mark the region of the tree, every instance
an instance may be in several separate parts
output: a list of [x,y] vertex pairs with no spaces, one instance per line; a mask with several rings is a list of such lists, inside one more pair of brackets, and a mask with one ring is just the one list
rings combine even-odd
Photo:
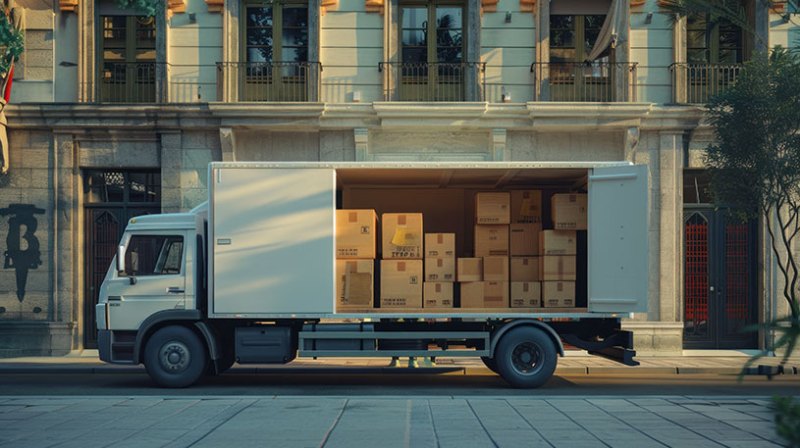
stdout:
[[[789,313],[757,327],[774,334],[772,346],[749,359],[743,368],[742,374],[759,359],[767,355],[769,350],[784,350],[780,365],[785,365],[800,341],[800,305],[798,301],[800,262],[797,249],[800,232],[800,106],[800,56],[777,46],[769,56],[761,54],[746,64],[732,87],[712,98],[707,106],[709,119],[715,134],[715,143],[708,146],[705,158],[711,177],[711,187],[716,203],[731,206],[743,219],[762,218],[771,244],[771,251],[783,283],[781,294],[788,305]],[[800,404],[796,404],[790,399],[775,399],[776,422],[781,436],[792,444],[800,440]]]
[[117,0],[118,6],[123,9],[131,9],[142,13],[150,17],[154,16],[163,8],[164,0]]

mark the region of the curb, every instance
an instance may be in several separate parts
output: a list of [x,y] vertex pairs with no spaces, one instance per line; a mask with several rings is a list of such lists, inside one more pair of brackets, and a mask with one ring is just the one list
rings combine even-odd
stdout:
[[[471,367],[455,366],[422,367],[418,368],[396,367],[366,367],[356,366],[352,367],[336,366],[329,367],[281,366],[237,366],[229,369],[228,374],[283,374],[308,375],[332,373],[355,375],[384,374],[416,375],[439,374],[454,374],[483,376],[495,374],[487,368],[482,366]],[[657,375],[700,375],[705,374],[728,375],[739,375],[740,367],[691,367],[639,366],[635,367],[623,366],[616,367],[606,366],[565,366],[557,368],[555,374],[571,376],[586,375],[617,375],[634,376]],[[15,365],[0,365],[0,375],[39,374],[131,374],[146,373],[143,366],[85,365]],[[800,375],[800,367],[796,366],[756,366],[748,369],[746,375],[754,376]]]

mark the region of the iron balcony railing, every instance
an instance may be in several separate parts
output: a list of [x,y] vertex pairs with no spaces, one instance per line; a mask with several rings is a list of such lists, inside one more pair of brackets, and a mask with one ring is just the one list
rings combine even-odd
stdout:
[[[217,67],[217,98],[227,101],[258,102],[297,102],[318,101],[318,96],[320,77],[322,66],[319,62],[218,62]],[[226,95],[226,87],[230,90]]]
[[628,63],[590,62],[567,62],[533,63],[529,69],[534,75],[534,83],[537,87],[534,91],[534,101],[595,102],[631,102],[636,101],[637,80],[636,71],[637,63]]
[[379,72],[383,73],[384,97],[386,101],[452,102],[467,101],[483,101],[485,97],[485,62],[424,63],[382,62],[378,66]]
[[159,77],[158,72],[159,67],[166,69],[166,64],[153,62],[117,62],[103,61],[100,65],[100,72],[98,78],[96,100],[100,102],[121,103],[154,103],[159,101],[157,81]]
[[681,63],[675,63],[670,66],[672,78],[673,101],[677,103],[686,103],[695,104],[706,103],[712,97],[724,91],[735,83],[739,73],[743,66],[739,64],[719,64],[703,63],[699,64]]

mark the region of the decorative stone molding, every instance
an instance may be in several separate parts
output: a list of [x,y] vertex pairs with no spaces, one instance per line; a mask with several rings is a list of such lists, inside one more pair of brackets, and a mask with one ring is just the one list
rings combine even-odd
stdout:
[[208,8],[208,11],[216,13],[217,12],[222,12],[224,8],[224,0],[205,0]]
[[332,8],[334,9],[338,8],[339,2],[339,0],[321,0],[320,3],[320,15],[325,15],[326,12],[328,8]]
[[523,12],[535,12],[536,6],[536,0],[520,0],[520,11]]
[[186,9],[185,0],[168,0],[167,5],[168,10],[170,14],[179,13],[184,13]]
[[365,8],[367,12],[370,12],[383,14],[384,10],[384,0],[365,0]]
[[59,0],[59,7],[62,12],[76,12],[77,8],[78,8],[79,2],[78,0]]

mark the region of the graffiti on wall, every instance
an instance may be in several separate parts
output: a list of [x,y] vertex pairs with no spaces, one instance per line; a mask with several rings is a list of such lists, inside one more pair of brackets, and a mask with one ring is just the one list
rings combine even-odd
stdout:
[[7,248],[4,254],[4,269],[15,269],[16,279],[16,295],[20,302],[24,301],[29,270],[36,269],[42,264],[39,240],[35,234],[38,227],[38,221],[34,215],[39,214],[44,214],[45,210],[30,204],[11,204],[6,208],[0,209],[0,216],[9,216],[9,228],[6,239]]

